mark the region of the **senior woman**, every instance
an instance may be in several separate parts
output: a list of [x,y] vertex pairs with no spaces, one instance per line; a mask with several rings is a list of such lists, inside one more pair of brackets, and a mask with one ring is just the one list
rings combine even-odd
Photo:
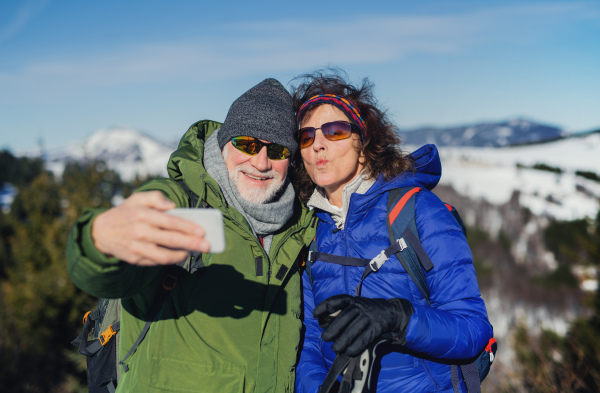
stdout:
[[[301,393],[318,392],[337,356],[357,356],[381,341],[375,350],[375,363],[364,391],[391,392],[454,392],[451,365],[458,359],[469,359],[481,352],[492,335],[484,302],[481,298],[470,250],[461,228],[446,206],[430,191],[438,183],[441,173],[437,151],[431,144],[408,156],[402,154],[392,125],[384,112],[378,108],[372,94],[373,85],[366,78],[361,86],[352,85],[336,72],[320,71],[297,78],[293,93],[299,128],[298,135],[301,156],[295,166],[294,182],[301,198],[319,217],[316,240],[317,255],[330,255],[357,260],[370,260],[391,245],[387,225],[389,192],[405,187],[418,187],[414,202],[414,217],[421,245],[433,264],[433,269],[424,273],[430,297],[426,299],[395,254],[378,271],[365,277],[365,267],[332,261],[328,258],[313,260],[303,275],[304,319],[305,332],[297,371],[296,390]],[[460,392],[467,392],[461,378],[457,384]]]

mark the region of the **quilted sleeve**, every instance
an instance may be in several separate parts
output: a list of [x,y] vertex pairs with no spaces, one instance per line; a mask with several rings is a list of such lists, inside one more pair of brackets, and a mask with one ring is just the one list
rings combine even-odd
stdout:
[[457,359],[467,359],[475,356],[484,348],[492,334],[492,327],[488,319],[486,308],[480,292],[473,263],[473,258],[467,241],[459,225],[447,208],[434,194],[428,191],[422,191],[417,196],[415,204],[415,220],[422,245],[435,267],[426,276],[431,298],[431,306],[413,304],[415,311],[409,322],[406,338],[410,349],[436,358]]

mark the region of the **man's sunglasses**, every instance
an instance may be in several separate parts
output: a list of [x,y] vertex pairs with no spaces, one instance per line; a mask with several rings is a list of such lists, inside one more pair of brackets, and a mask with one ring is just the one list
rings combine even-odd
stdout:
[[257,155],[264,145],[267,149],[267,157],[272,160],[282,160],[287,159],[290,155],[289,149],[276,143],[267,144],[260,141],[260,140],[253,137],[245,136],[238,136],[231,139],[231,143],[235,148],[244,153],[251,156]]
[[322,124],[321,127],[306,127],[299,129],[298,136],[300,148],[306,148],[312,145],[315,139],[316,130],[320,129],[327,140],[333,141],[337,141],[349,138],[350,137],[355,126],[351,123],[344,121],[334,121]]

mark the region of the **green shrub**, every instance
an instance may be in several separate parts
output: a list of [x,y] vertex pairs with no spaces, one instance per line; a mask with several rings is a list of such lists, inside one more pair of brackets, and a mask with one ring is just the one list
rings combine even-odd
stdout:
[[580,171],[578,170],[574,173],[578,176],[585,178],[589,180],[594,180],[592,181],[600,182],[600,175],[597,174],[597,173],[589,171]]

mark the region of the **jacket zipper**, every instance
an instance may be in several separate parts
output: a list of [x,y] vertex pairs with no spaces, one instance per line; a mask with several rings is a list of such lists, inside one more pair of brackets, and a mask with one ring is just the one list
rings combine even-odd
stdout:
[[[291,236],[296,234],[297,233],[301,230],[306,228],[307,227],[309,223],[305,223],[301,225],[299,223],[298,226],[294,229],[290,229],[282,239],[278,242],[277,247],[275,250],[274,255],[276,255],[281,247]],[[269,258],[269,278],[270,276],[271,268],[271,264]]]

